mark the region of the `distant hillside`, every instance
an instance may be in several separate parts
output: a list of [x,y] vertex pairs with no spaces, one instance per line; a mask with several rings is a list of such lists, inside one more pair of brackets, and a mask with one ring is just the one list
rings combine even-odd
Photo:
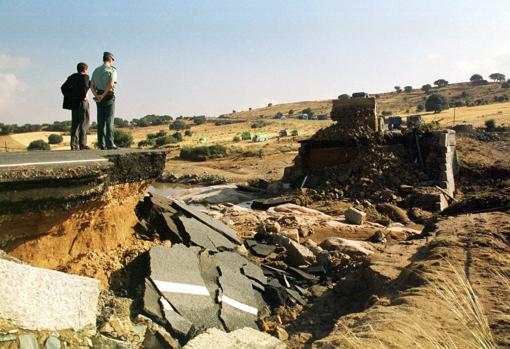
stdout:
[[[510,95],[510,89],[505,89],[501,87],[501,83],[489,83],[486,85],[474,85],[470,83],[465,82],[461,83],[454,83],[442,88],[434,87],[429,93],[438,93],[446,97],[450,100],[459,100],[463,102],[476,103],[490,104],[495,102],[495,97],[503,95]],[[280,111],[286,116],[290,116],[288,112],[292,110],[294,115],[300,115],[303,109],[310,108],[317,114],[329,114],[332,104],[332,100],[319,100],[317,101],[306,101],[273,105],[270,107],[265,107],[233,113],[225,114],[226,117],[252,119],[261,117],[270,118]],[[398,92],[375,93],[370,95],[377,97],[378,111],[391,111],[393,115],[401,115],[416,114],[416,108],[418,104],[423,104],[428,95],[419,88],[414,89],[410,92]]]

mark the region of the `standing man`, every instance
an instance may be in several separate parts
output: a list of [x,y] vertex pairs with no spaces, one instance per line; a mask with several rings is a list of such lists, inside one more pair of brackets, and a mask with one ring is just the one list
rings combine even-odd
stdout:
[[104,52],[103,57],[103,64],[95,69],[92,76],[91,85],[91,90],[94,96],[97,106],[98,145],[100,149],[118,149],[114,143],[113,128],[114,122],[115,100],[115,96],[114,92],[117,81],[117,75],[116,68],[112,66],[114,59],[113,54],[109,52]]
[[61,87],[61,90],[64,95],[64,99],[63,108],[72,110],[71,139],[71,150],[79,150],[90,149],[87,145],[87,134],[89,126],[89,105],[87,95],[90,86],[87,63],[77,63],[77,72],[69,76],[66,81]]

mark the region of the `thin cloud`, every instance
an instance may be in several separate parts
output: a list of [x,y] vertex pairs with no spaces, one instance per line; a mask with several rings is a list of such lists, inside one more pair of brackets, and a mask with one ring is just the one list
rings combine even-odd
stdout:
[[6,109],[10,105],[15,94],[17,90],[21,87],[21,83],[19,79],[13,74],[4,74],[0,73],[0,111]]
[[27,57],[15,56],[7,54],[0,54],[0,69],[17,69],[27,67],[30,63],[30,59]]
[[505,73],[509,73],[508,70],[510,66],[510,52],[506,52],[508,53],[494,55],[474,60],[463,60],[456,62],[457,69],[463,72],[471,74],[478,73],[485,74],[489,74],[497,72]]

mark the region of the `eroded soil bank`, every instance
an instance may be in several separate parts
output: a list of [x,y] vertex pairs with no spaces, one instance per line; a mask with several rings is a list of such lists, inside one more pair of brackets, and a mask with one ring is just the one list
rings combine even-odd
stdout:
[[139,200],[144,194],[149,185],[148,181],[125,184],[118,184],[110,187],[107,193],[99,199],[91,201],[66,209],[55,210],[51,212],[33,212],[11,216],[9,221],[3,224],[4,228],[16,236],[16,232],[27,231],[36,231],[38,237],[26,240],[12,242],[4,249],[12,256],[34,266],[64,271],[73,274],[92,277],[100,280],[103,287],[107,287],[112,272],[121,268],[131,250],[136,255],[138,250],[142,251],[148,249],[147,242],[136,238],[135,227],[137,220],[134,209]]

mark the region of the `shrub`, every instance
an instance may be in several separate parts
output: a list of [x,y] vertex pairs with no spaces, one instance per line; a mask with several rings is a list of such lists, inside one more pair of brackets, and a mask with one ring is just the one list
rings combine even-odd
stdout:
[[420,112],[424,111],[425,107],[424,104],[418,104],[416,108],[417,113],[418,112]]
[[115,117],[114,120],[114,125],[117,127],[129,127],[130,125],[129,121],[121,118]]
[[492,131],[496,129],[496,123],[495,119],[489,119],[485,121],[485,125],[487,130]]
[[502,83],[501,87],[505,89],[506,89],[510,88],[510,80],[506,80],[508,81]]
[[50,150],[50,145],[43,140],[34,140],[36,141],[32,141],[27,148],[28,151],[45,150]]
[[474,83],[478,82],[483,80],[483,77],[479,74],[474,74],[470,77],[470,81]]
[[506,95],[501,95],[499,96],[495,96],[494,98],[496,102],[505,102],[509,100],[509,97]]
[[210,157],[219,157],[227,155],[227,150],[225,146],[219,145],[213,145],[209,146],[189,147],[184,147],[181,149],[179,157],[184,160],[199,161],[204,161]]
[[340,100],[349,99],[352,97],[348,94],[342,94],[338,96],[339,101]]
[[155,140],[153,139],[146,139],[138,142],[138,148],[149,147],[151,147],[155,145]]
[[447,99],[443,96],[439,94],[431,94],[427,99],[425,103],[425,107],[426,111],[432,111],[436,113],[438,113],[449,108],[449,105]]
[[177,132],[173,134],[172,137],[176,139],[179,142],[183,141],[183,136],[181,132]]
[[184,135],[187,136],[192,136],[192,134],[193,134],[191,130],[185,130],[185,131]]
[[241,133],[241,139],[244,140],[251,140],[251,133],[249,131],[245,131]]
[[288,112],[288,115],[293,115],[294,114],[294,110],[292,109],[291,108]]
[[397,93],[401,93],[402,92],[402,88],[399,86],[394,86],[394,88]]
[[233,142],[240,142],[241,140],[241,138],[240,137],[236,135],[236,136],[233,137]]
[[155,139],[155,145],[158,147],[160,147],[164,145],[177,143],[178,141],[177,139],[172,136],[163,136],[165,137],[160,137]]
[[268,105],[268,107],[272,107],[273,104],[272,103],[268,103],[267,107]]
[[295,129],[291,131],[291,136],[294,136],[292,137],[298,136],[298,131],[299,130]]
[[184,130],[190,127],[186,124],[186,122],[181,119],[180,119],[171,123],[169,127],[170,130],[176,130],[176,131],[180,130]]
[[385,111],[382,111],[381,115],[384,116],[388,116],[392,115],[392,112],[387,110],[383,110]]
[[147,139],[149,140],[157,138],[166,136],[167,134],[167,132],[163,130],[161,130],[157,133],[151,133],[147,134]]
[[117,146],[125,148],[129,148],[133,142],[133,137],[131,133],[118,129],[114,129],[114,141]]
[[405,85],[404,90],[406,93],[410,93],[412,90],[412,86],[406,86]]
[[63,142],[63,137],[59,134],[50,134],[48,137],[48,143],[51,144],[59,144]]
[[263,120],[257,120],[251,124],[251,128],[261,128],[266,126],[270,124],[267,121]]

